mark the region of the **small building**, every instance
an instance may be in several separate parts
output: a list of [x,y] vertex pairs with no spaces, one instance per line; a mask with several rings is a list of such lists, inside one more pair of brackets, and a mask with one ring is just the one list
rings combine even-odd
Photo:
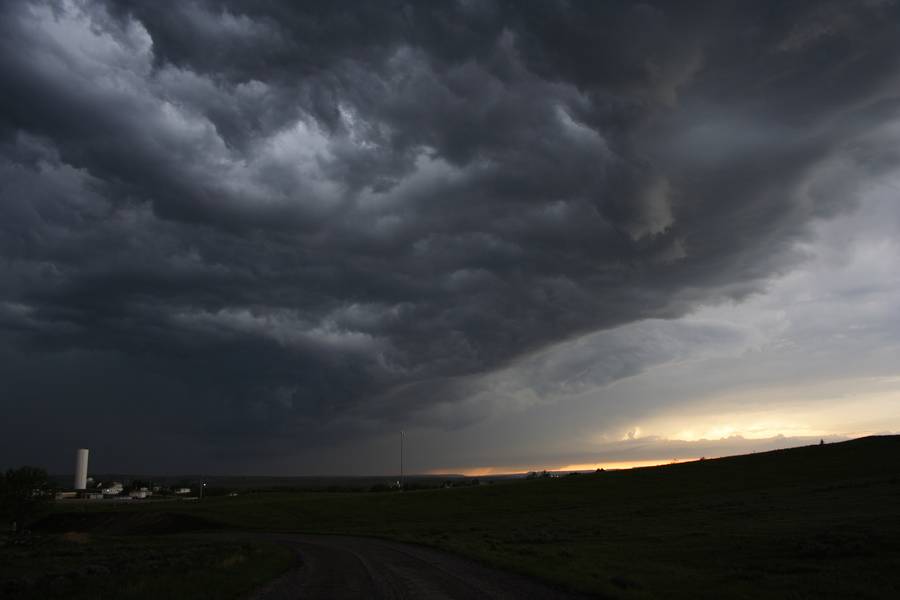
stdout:
[[124,488],[122,483],[113,481],[107,486],[102,488],[102,494],[108,496],[115,496],[121,494]]
[[174,491],[175,494],[180,495],[184,495],[189,494],[191,493],[191,489],[186,487],[182,487],[180,488],[176,488]]

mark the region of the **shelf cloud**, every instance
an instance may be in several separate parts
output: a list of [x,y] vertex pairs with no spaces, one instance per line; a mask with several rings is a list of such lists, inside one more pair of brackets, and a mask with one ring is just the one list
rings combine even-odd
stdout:
[[[818,222],[853,223],[868,183],[897,169],[900,99],[900,8],[894,2],[614,3],[576,2],[188,2],[9,0],[0,7],[0,331],[0,401],[16,426],[0,444],[5,457],[54,459],[63,452],[32,436],[38,426],[63,449],[88,443],[127,444],[135,432],[168,440],[156,453],[135,450],[135,464],[177,469],[183,456],[200,452],[185,468],[214,468],[237,455],[260,466],[283,453],[312,456],[326,444],[357,444],[389,426],[453,430],[622,380],[678,358],[691,346],[752,348],[753,332],[736,324],[682,320],[705,305],[746,300],[808,259]],[[308,469],[341,469],[346,459],[307,459]],[[621,401],[617,414],[630,416],[645,400]],[[653,409],[671,409],[682,400],[657,398]],[[898,212],[882,202],[888,221]]]

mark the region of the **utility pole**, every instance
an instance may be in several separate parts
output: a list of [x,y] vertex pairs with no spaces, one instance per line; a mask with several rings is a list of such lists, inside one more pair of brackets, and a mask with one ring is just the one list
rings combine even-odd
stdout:
[[403,457],[403,453],[404,437],[402,429],[400,432],[400,489],[402,490],[404,486],[404,472]]

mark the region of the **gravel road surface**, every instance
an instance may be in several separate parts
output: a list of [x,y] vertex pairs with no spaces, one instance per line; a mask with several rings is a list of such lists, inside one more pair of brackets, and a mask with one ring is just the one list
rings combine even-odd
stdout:
[[569,599],[578,597],[558,591],[526,578],[485,567],[469,560],[424,547],[370,538],[297,534],[265,534],[252,537],[289,545],[298,552],[299,566],[251,595],[250,600],[321,599],[416,599],[420,600],[445,599]]

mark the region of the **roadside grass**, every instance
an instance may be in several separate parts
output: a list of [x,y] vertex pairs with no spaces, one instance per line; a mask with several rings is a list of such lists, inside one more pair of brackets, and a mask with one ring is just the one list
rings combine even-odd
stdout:
[[467,556],[495,566],[540,578],[564,588],[616,598],[822,598],[839,597],[872,598],[900,597],[900,436],[883,436],[833,444],[641,469],[459,488],[396,493],[266,493],[204,500],[200,503],[167,503],[116,507],[113,520],[108,506],[83,506],[56,516],[103,530],[115,522],[127,528],[128,520],[186,518],[241,529],[370,535],[425,544]]
[[293,554],[286,548],[272,544],[253,544],[200,540],[178,535],[162,536],[109,536],[78,532],[72,532],[60,535],[36,535],[13,543],[8,539],[0,549],[0,597],[5,599],[46,598],[103,598],[150,599],[239,598],[288,569],[293,564]]

